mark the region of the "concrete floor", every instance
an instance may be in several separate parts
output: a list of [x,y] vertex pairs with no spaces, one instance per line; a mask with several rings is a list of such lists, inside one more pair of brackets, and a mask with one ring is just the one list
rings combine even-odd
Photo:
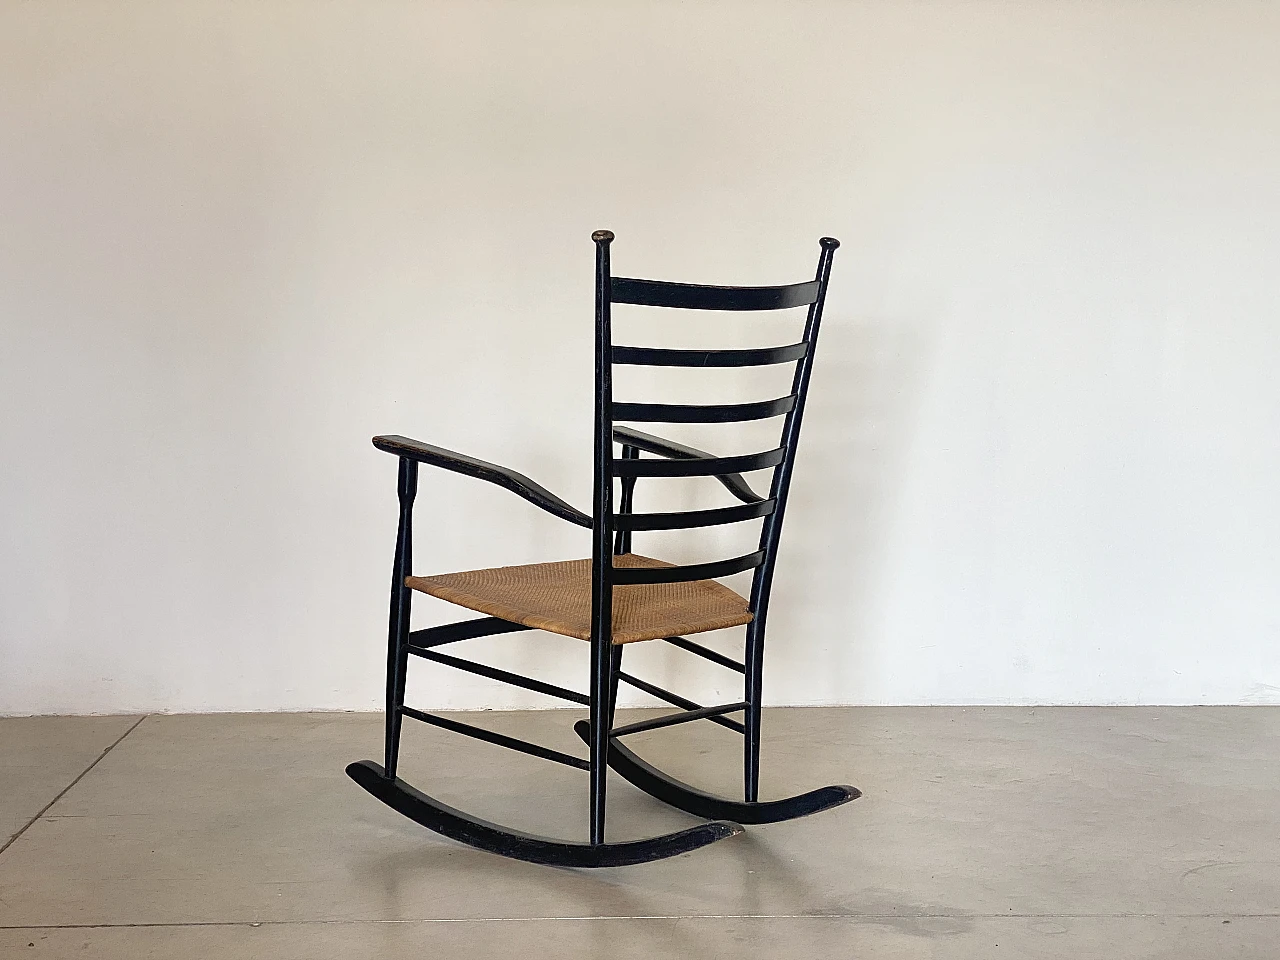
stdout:
[[[342,775],[347,760],[379,756],[381,717],[361,714],[174,716],[0,719],[0,855],[0,958],[324,958],[391,957],[648,958],[1198,958],[1280,958],[1280,708],[833,708],[775,710],[766,715],[765,793],[776,796],[829,782],[853,782],[867,794],[853,804],[807,819],[763,827],[671,861],[604,871],[559,870],[508,861],[436,837],[377,803]],[[407,731],[404,776],[446,801],[526,829],[578,838],[585,828],[585,775],[414,724]],[[729,794],[739,770],[736,738],[721,728],[697,724],[635,737],[639,751],[685,777]],[[636,836],[693,822],[613,779],[610,804],[610,837]],[[578,711],[473,715],[471,719],[572,751],[581,749],[569,728]]]

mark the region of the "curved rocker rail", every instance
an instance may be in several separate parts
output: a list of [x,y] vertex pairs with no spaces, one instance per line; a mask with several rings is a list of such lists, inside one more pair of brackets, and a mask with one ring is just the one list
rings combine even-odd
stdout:
[[743,832],[743,828],[735,823],[716,821],[696,825],[681,831],[649,839],[592,845],[536,836],[507,828],[466,814],[423,793],[401,779],[388,780],[380,764],[367,760],[349,764],[345,771],[360,786],[393,809],[430,830],[480,849],[512,858],[545,865],[591,868],[633,865],[680,855]]
[[[764,824],[784,821],[817,813],[861,797],[861,791],[849,785],[832,785],[780,800],[754,802],[734,801],[709,794],[671,777],[647,762],[626,747],[616,738],[611,738],[608,755],[608,765],[630,783],[657,799],[693,815],[714,820],[730,820],[744,824]],[[589,736],[589,724],[579,720],[574,729],[583,740]]]

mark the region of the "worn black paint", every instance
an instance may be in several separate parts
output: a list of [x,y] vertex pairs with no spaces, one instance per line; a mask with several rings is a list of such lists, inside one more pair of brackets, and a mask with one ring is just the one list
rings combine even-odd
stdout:
[[[713,454],[640,431],[630,427],[615,424],[613,432],[615,441],[632,446],[642,451],[654,453],[662,457],[672,459],[693,459],[714,458]],[[765,499],[754,492],[739,474],[714,474],[715,478],[724,485],[729,492],[745,503],[758,502]]]
[[745,664],[736,661],[693,641],[683,637],[667,637],[664,642],[669,643],[717,664],[740,673],[745,673]]
[[789,395],[775,400],[733,404],[703,404],[613,403],[613,416],[615,420],[642,422],[686,423],[712,423],[741,422],[772,418],[789,412],[794,408],[796,397]]
[[[374,446],[399,457],[399,517],[389,620],[385,763],[351,763],[346,772],[374,796],[428,828],[477,847],[517,859],[567,866],[605,866],[637,863],[677,855],[742,831],[738,823],[766,823],[806,815],[858,797],[855,787],[831,786],[783,800],[758,802],[761,688],[765,622],[778,543],[836,240],[824,237],[815,280],[778,287],[719,287],[611,277],[609,230],[592,234],[596,247],[596,327],[593,507],[589,516],[514,470],[401,436],[375,437]],[[592,530],[592,630],[587,694],[435,651],[440,645],[529,628],[493,616],[410,632],[411,592],[404,583],[412,568],[412,514],[420,462],[501,485],[560,518]],[[402,717],[406,717],[590,772],[589,844],[533,836],[472,817],[427,796],[395,776]],[[743,701],[706,707],[621,670],[623,646],[612,644],[612,593],[614,586],[710,579],[755,568],[749,604],[755,618],[747,628],[746,659],[741,664],[681,636],[666,641],[745,676]],[[591,716],[574,727],[590,749],[587,759],[404,706],[405,679],[409,654],[588,706]],[[613,302],[707,310],[771,310],[808,305],[803,341],[779,347],[741,350],[673,350],[613,345],[611,306]],[[615,403],[611,394],[614,363],[694,367],[738,367],[796,362],[791,393],[774,401],[709,405]],[[705,718],[744,735],[744,802],[717,798],[669,777],[621,745],[616,737]],[[759,549],[742,557],[661,568],[614,568],[613,555],[632,551],[632,531],[695,528],[762,518]],[[645,841],[605,842],[606,774],[610,766],[637,786],[675,807],[716,821]],[[762,453],[723,457],[614,423],[620,419],[655,422],[731,422],[785,415],[780,447]],[[635,480],[639,477],[714,476],[745,506],[656,514],[634,513]],[[680,708],[681,712],[613,728],[613,714],[620,680]],[[774,467],[768,498],[755,493],[740,474]],[[613,509],[614,480],[622,490],[616,515]],[[724,715],[743,710],[742,723]],[[621,458],[613,458],[614,443],[622,444]]]
[[[618,679],[656,698],[688,711],[702,710],[704,706],[650,682],[622,671],[618,670]],[[713,715],[706,718],[712,722],[740,733],[745,733],[745,728],[742,723],[721,715]]]
[[613,476],[682,477],[717,476],[726,474],[747,472],[775,467],[785,459],[787,449],[780,447],[758,453],[723,457],[668,459],[633,459],[612,461]]
[[762,549],[739,557],[705,563],[659,567],[614,567],[612,581],[616,584],[647,584],[685,582],[723,577],[759,566],[763,561],[765,553]]
[[691,284],[618,277],[613,277],[610,288],[610,302],[674,308],[728,311],[753,311],[782,309],[813,304],[819,295],[819,284],[815,281],[772,287],[731,287]]
[[590,768],[589,761],[547,747],[460,721],[404,706],[400,709],[404,716],[477,739],[543,759],[554,761],[574,768],[586,770]]
[[388,452],[415,463],[423,463],[491,482],[509,489],[551,513],[580,526],[592,527],[591,517],[579,511],[535,482],[514,470],[405,437],[391,435],[374,437],[373,444],[377,449]]
[[833,258],[839,242],[832,238],[821,238],[821,252],[816,275],[818,293],[807,314],[804,340],[810,348],[798,363],[793,379],[793,392],[798,401],[784,423],[782,440],[789,454],[773,474],[769,498],[776,500],[777,508],[763,521],[760,544],[767,555],[753,577],[750,604],[755,619],[747,626],[745,699],[750,705],[746,713],[746,734],[744,746],[744,797],[747,802],[758,801],[764,641],[769,599],[777,551],[812,367]]
[[632,865],[678,855],[743,832],[742,827],[734,823],[711,821],[656,838],[607,844],[583,844],[540,837],[495,824],[459,811],[423,793],[404,781],[386,776],[383,768],[370,760],[349,764],[345,771],[359,785],[390,807],[431,830],[475,847],[511,858],[535,863],[567,867],[603,867]]
[[683,710],[677,713],[663,715],[638,721],[618,727],[613,728],[610,735],[615,738],[702,719],[709,719],[744,710],[747,704],[743,701],[732,703],[703,707],[693,710]]
[[412,647],[408,651],[417,656],[466,672],[527,689],[585,706],[590,706],[590,700],[588,696],[569,689],[484,664],[440,653],[432,649]]
[[[621,511],[615,517],[615,528],[619,531],[685,529],[739,522],[764,517],[775,508],[774,500],[762,500],[739,506],[667,513],[639,514]],[[624,481],[624,495],[627,491],[627,484],[634,486],[636,477],[626,477]],[[627,549],[618,549],[618,553],[629,552],[630,537],[626,541]]]
[[412,631],[407,635],[407,642],[411,649],[424,649],[464,640],[512,632],[527,631],[531,627],[494,617],[485,617],[477,619]]
[[[658,769],[639,757],[615,738],[610,743],[610,766],[633,785],[654,797],[693,815],[711,819],[723,819],[744,824],[761,824],[779,822],[805,816],[854,800],[861,796],[861,791],[849,785],[831,785],[781,800],[758,802],[735,801],[715,796],[683,783]],[[581,736],[588,734],[585,725],[579,720],[574,729]]]
[[804,342],[780,347],[712,350],[678,349],[639,347],[616,345],[612,348],[612,359],[615,364],[705,368],[712,367],[734,367],[770,365],[797,360],[807,352],[808,345]]

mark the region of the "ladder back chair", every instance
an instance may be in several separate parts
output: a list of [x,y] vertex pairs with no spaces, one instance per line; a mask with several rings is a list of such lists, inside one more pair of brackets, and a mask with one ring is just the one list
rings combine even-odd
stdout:
[[[861,796],[852,786],[829,786],[781,800],[759,800],[761,697],[765,626],[776,555],[836,241],[823,237],[815,279],[783,286],[725,287],[614,277],[610,269],[611,231],[593,233],[596,253],[596,320],[593,507],[590,515],[578,510],[525,476],[503,467],[401,436],[375,436],[373,446],[398,457],[399,524],[393,564],[387,666],[384,762],[361,761],[348,765],[347,774],[372,795],[430,830],[492,852],[532,862],[581,867],[629,865],[681,854],[743,831],[742,825],[776,822],[817,812]],[[586,843],[536,836],[488,822],[443,804],[396,776],[399,742],[405,717],[589,772],[590,787],[589,839]],[[557,517],[592,530],[592,558],[415,577],[412,570],[412,515],[420,463],[502,485]],[[410,655],[589,707],[589,718],[574,725],[589,751],[586,759],[405,705],[405,682]],[[675,349],[614,345],[610,309],[614,303],[718,311],[755,311],[807,307],[803,337],[785,346],[750,349]],[[678,404],[614,402],[613,365],[729,368],[794,363],[791,393],[771,401],[729,404]],[[628,735],[701,718],[729,728],[744,736],[744,799],[721,798],[679,781],[638,756],[621,741]],[[586,694],[444,653],[437,648],[459,641],[538,628],[590,642],[589,690]],[[707,707],[621,670],[625,644],[650,640],[666,642],[744,676],[742,700]],[[757,550],[713,562],[677,565],[631,553],[632,532],[687,529],[762,520]],[[606,785],[608,768],[654,797],[707,821],[667,835],[612,844],[605,839]],[[724,423],[782,417],[781,437],[776,447],[754,454],[721,457],[618,423]],[[635,513],[634,485],[640,477],[714,477],[738,500],[738,505],[679,512]],[[415,589],[484,614],[482,618],[411,631],[410,602]],[[614,715],[619,681],[681,709],[674,713],[614,727]],[[745,657],[740,662],[690,640],[688,634],[745,625]],[[747,570],[755,570],[747,599],[715,580]],[[742,474],[772,469],[767,497],[756,493]]]

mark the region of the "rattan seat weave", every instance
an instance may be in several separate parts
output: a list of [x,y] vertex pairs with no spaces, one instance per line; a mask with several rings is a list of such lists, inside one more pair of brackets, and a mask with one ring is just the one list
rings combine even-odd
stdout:
[[[591,559],[481,569],[442,575],[406,577],[406,584],[413,589],[483,613],[539,629],[584,640],[591,638]],[[613,642],[617,644],[676,636],[747,624],[753,619],[746,600],[732,590],[710,579],[678,583],[615,585],[613,589]],[[669,563],[633,554],[615,555],[615,567],[666,567]]]

